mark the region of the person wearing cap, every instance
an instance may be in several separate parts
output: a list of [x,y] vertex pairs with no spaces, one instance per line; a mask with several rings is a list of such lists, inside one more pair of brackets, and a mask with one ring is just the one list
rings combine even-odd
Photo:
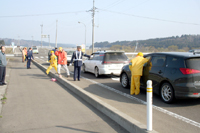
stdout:
[[74,80],[75,82],[77,77],[78,81],[80,81],[81,70],[82,62],[82,56],[86,56],[86,57],[90,58],[90,56],[85,54],[81,51],[81,46],[77,46],[77,51],[74,52],[72,56],[70,66],[71,66],[74,60]]
[[26,60],[27,58],[27,69],[31,69],[30,64],[31,66],[31,60],[34,59],[32,52],[32,48],[29,48],[28,52],[27,53]]
[[50,65],[46,71],[47,74],[49,74],[49,73],[53,66],[54,68],[58,74],[57,69],[57,57],[54,53],[54,51],[51,51],[51,56],[49,61],[50,63]]
[[5,46],[1,46],[0,49],[1,49],[0,54],[0,86],[5,85],[6,85],[5,80],[6,72],[6,68],[7,64],[5,52]]
[[149,60],[143,57],[143,53],[141,52],[139,52],[136,57],[132,59],[129,65],[129,69],[131,70],[131,83],[130,94],[133,95],[133,94],[138,95],[140,92],[140,79],[142,75],[143,71],[143,65]]
[[62,47],[59,47],[58,51],[55,52],[55,54],[58,58],[58,62],[57,71],[60,77],[61,77],[61,74],[60,71],[62,65],[65,70],[68,78],[70,75],[67,65],[67,54]]

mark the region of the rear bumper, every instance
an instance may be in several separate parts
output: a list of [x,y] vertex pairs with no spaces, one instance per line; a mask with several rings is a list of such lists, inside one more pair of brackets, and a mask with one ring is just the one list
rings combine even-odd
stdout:
[[191,98],[200,98],[200,93],[196,92],[198,93],[193,93],[179,92],[175,92],[175,97],[178,99]]
[[103,75],[115,75],[119,76],[121,73],[121,69],[117,70],[113,70],[102,68],[104,69],[100,68],[99,69],[99,74],[101,75],[105,74]]

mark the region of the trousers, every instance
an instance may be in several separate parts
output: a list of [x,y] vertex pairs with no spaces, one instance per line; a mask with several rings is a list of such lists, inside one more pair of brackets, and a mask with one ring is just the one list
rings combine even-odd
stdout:
[[[67,66],[68,65],[63,65],[64,70],[65,70],[67,75],[70,75],[69,70]],[[57,69],[58,74],[60,74],[61,64],[58,64]]]
[[31,63],[31,59],[28,59],[27,62],[27,68],[30,68]]
[[140,92],[140,80],[141,76],[137,75],[132,75],[131,78],[131,85],[130,94],[133,95],[133,94],[138,95]]
[[1,84],[5,83],[6,69],[6,67],[4,67],[0,66],[0,84]]
[[81,66],[74,66],[74,79],[75,81],[77,77],[78,80],[80,80],[81,70]]
[[53,66],[57,73],[58,73],[57,69],[57,65],[52,66],[51,64],[46,71],[47,74],[49,74],[49,73],[52,68]]

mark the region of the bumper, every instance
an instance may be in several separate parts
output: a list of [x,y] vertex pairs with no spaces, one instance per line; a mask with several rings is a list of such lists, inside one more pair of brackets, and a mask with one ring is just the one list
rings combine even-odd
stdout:
[[99,67],[99,74],[102,75],[115,75],[119,76],[121,73],[121,69],[117,70],[107,69],[100,69]]
[[179,92],[175,92],[175,97],[178,99],[191,98],[200,98],[200,93],[191,93]]

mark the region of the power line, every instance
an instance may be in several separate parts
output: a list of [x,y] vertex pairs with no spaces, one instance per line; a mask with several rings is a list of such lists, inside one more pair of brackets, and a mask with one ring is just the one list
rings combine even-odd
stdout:
[[17,17],[27,17],[40,16],[54,15],[65,14],[78,13],[82,13],[86,11],[75,11],[73,12],[67,12],[53,13],[39,14],[34,14],[24,15],[20,15],[6,16],[0,16],[0,18],[4,18]]
[[156,18],[154,18],[143,16],[139,16],[137,15],[124,13],[120,12],[112,11],[104,9],[101,9],[97,8],[102,11],[114,13],[124,15],[136,17],[141,18],[147,19],[160,21],[169,22],[182,24],[195,25],[199,26],[200,24],[196,23],[191,23],[176,21],[172,20],[168,20]]
[[126,1],[124,0],[118,0],[116,1],[104,8],[105,9],[107,9],[115,6],[121,3],[122,2]]

